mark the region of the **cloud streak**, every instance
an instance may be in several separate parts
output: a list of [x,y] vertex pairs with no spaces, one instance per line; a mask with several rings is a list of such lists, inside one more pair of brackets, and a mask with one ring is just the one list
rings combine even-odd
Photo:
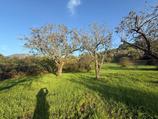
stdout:
[[68,5],[67,3],[67,7],[72,15],[74,15],[77,7],[81,5],[81,0],[69,0]]

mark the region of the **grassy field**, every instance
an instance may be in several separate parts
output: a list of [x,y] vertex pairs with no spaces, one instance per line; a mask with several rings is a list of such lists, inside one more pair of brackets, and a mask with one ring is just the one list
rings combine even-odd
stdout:
[[95,119],[138,119],[158,119],[158,72],[151,66],[140,66],[136,67],[122,68],[115,64],[106,64],[102,69],[101,75],[102,79],[100,80],[94,80],[94,70],[89,73],[64,73],[62,77],[57,77],[52,74],[48,74],[40,76],[19,78],[20,79],[5,80],[7,81],[0,82],[0,119],[65,119],[88,119],[86,118]]

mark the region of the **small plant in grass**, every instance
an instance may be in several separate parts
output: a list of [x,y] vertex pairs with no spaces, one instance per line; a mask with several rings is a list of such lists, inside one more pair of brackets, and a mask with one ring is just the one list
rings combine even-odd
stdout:
[[77,104],[77,109],[78,115],[77,113],[78,117],[79,117],[83,119],[85,119],[93,117],[94,113],[96,109],[96,103],[94,99],[95,98],[90,95],[91,94],[85,93],[85,98],[84,98],[81,100],[80,101],[78,105]]

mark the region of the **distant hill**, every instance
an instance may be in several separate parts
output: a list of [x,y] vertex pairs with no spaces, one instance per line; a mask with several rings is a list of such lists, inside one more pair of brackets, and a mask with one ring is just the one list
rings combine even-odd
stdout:
[[7,57],[10,58],[15,58],[22,59],[32,55],[28,54],[14,54]]

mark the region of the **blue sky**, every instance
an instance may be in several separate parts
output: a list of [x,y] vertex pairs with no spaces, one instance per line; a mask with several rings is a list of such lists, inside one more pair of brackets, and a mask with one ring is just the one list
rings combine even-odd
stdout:
[[[23,47],[23,41],[20,41],[19,38],[30,33],[30,28],[35,27],[39,27],[46,24],[50,23],[55,24],[64,24],[68,26],[68,27],[83,28],[91,23],[95,22],[99,23],[104,24],[112,31],[119,23],[122,18],[123,17],[127,15],[130,10],[132,10],[139,11],[144,9],[146,5],[145,4],[145,0],[0,0],[0,54],[7,55],[15,54],[20,53],[28,53],[28,50]],[[120,41],[118,37],[115,33],[113,39],[113,44],[117,47],[120,42]],[[156,0],[147,0],[148,3],[152,5],[156,4]]]

